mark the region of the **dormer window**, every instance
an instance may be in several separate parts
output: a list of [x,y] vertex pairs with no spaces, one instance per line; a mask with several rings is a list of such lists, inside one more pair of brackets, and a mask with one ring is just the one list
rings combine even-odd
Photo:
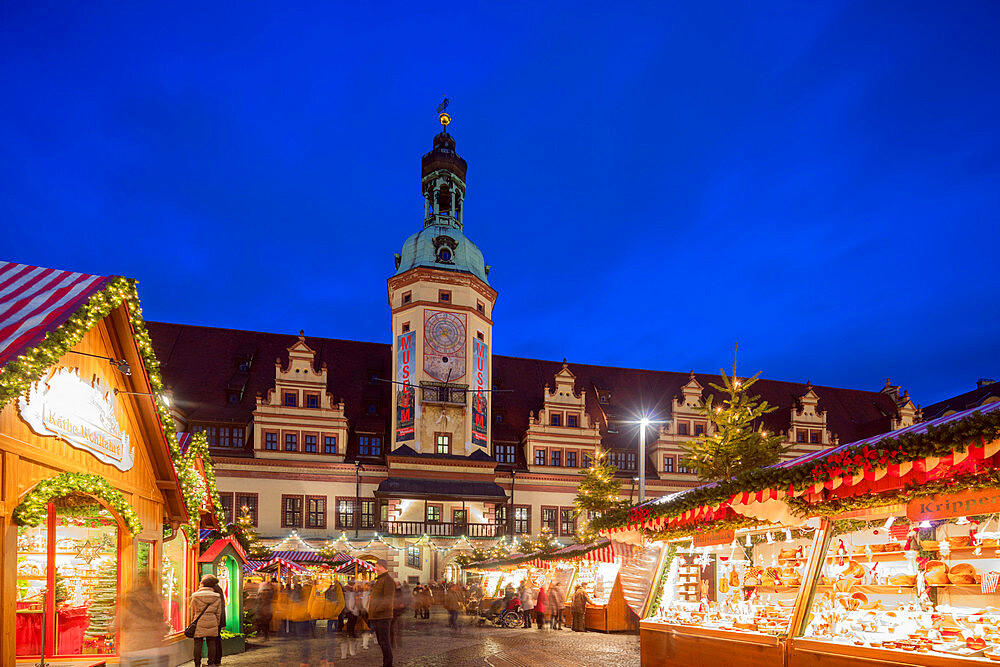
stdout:
[[450,249],[446,247],[442,247],[438,249],[437,257],[437,261],[443,263],[452,263],[452,253]]
[[603,391],[599,393],[599,402],[602,404],[608,404],[610,401],[610,392]]

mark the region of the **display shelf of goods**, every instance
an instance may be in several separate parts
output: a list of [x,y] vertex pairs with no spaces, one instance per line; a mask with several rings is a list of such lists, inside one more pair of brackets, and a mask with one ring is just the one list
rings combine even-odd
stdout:
[[97,582],[92,591],[91,603],[89,611],[90,617],[90,622],[84,634],[86,638],[95,640],[100,639],[105,640],[105,643],[115,635],[112,625],[116,614],[116,607],[118,591],[118,575],[116,562],[109,562],[100,569]]
[[812,538],[801,538],[785,542],[752,540],[750,547],[742,539],[730,545],[705,549],[689,547],[680,549],[676,564],[665,579],[658,611],[644,622],[650,627],[659,625],[690,626],[693,632],[713,631],[747,633],[763,637],[787,634],[796,602],[801,591],[806,559],[800,557],[812,542]]
[[[819,586],[807,613],[804,637],[810,640],[899,652],[913,652],[952,657],[1000,659],[1000,596],[996,593],[1000,579],[1000,557],[996,549],[979,545],[968,525],[960,525],[957,520],[938,521],[931,534],[908,543],[914,548],[902,552],[903,558],[862,562],[856,554],[844,555],[839,540],[845,539],[856,545],[870,545],[879,541],[876,528],[859,530],[837,537],[831,549],[833,557],[824,565]],[[926,548],[949,540],[969,547],[947,557]],[[933,558],[921,557],[922,553],[933,553]]]

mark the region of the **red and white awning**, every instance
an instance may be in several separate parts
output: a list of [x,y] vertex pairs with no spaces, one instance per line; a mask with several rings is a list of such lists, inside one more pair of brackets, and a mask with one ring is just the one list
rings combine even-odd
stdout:
[[112,278],[0,261],[0,368],[26,350],[39,344],[49,333],[64,324],[90,297],[104,288]]

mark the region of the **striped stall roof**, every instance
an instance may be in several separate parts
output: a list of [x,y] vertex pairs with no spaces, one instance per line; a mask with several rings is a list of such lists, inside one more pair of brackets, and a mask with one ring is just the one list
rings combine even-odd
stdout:
[[0,368],[28,349],[37,345],[52,331],[64,324],[91,296],[104,288],[112,278],[0,261]]
[[340,573],[350,573],[354,571],[355,567],[360,571],[375,572],[375,566],[359,558],[350,557],[348,561],[336,568],[335,572]]
[[326,561],[318,551],[298,551],[282,550],[273,552],[274,557],[289,561],[301,563],[309,563],[313,562],[318,563]]

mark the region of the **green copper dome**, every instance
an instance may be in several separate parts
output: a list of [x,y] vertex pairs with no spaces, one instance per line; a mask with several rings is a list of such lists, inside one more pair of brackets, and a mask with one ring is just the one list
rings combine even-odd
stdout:
[[463,210],[467,164],[456,152],[454,138],[444,130],[434,137],[432,150],[423,156],[421,161],[422,185],[424,200],[424,228],[407,239],[400,254],[396,255],[396,276],[417,267],[424,267],[472,274],[487,284],[489,268],[485,265],[482,253],[463,233]]
[[397,256],[396,276],[416,267],[423,267],[469,273],[488,283],[488,272],[482,252],[457,227],[440,225],[430,225],[409,237],[404,243],[401,254]]

